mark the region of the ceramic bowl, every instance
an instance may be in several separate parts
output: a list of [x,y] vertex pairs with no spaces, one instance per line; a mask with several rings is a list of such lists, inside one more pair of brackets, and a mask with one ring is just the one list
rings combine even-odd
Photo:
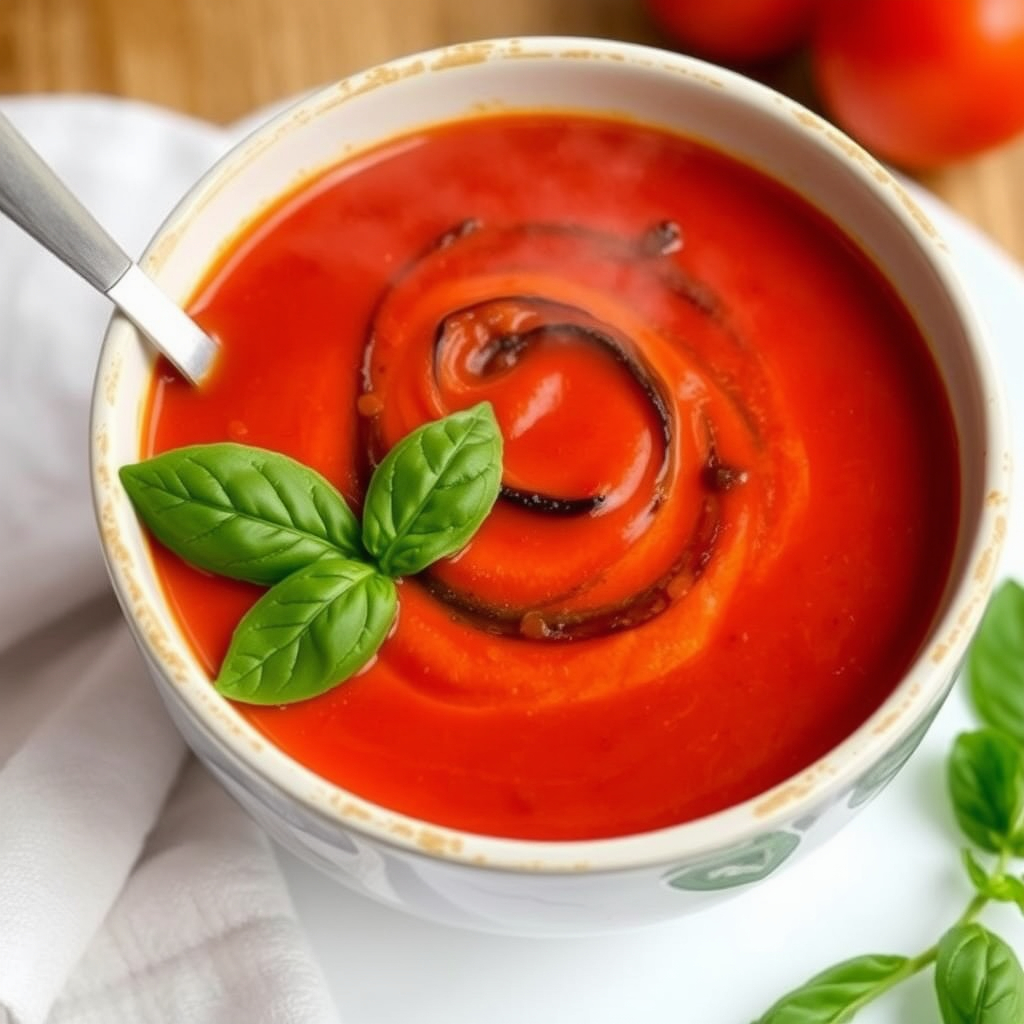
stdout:
[[959,440],[962,478],[961,522],[949,584],[919,655],[892,694],[860,728],[808,769],[752,800],[688,824],[621,838],[567,842],[517,841],[465,833],[394,813],[320,779],[267,742],[210,685],[164,602],[138,522],[117,480],[116,468],[139,458],[140,424],[154,357],[127,322],[114,317],[103,348],[93,402],[92,477],[103,546],[118,597],[171,715],[196,754],[275,839],[346,884],[385,903],[450,924],[517,933],[579,933],[641,924],[689,912],[766,878],[830,836],[890,780],[917,744],[949,691],[987,599],[1005,524],[1009,457],[1001,403],[980,328],[954,276],[943,241],[897,181],[844,135],[793,102],[745,78],[678,55],[609,41],[539,38],[472,43],[401,59],[320,90],[272,119],[230,152],[191,190],[152,241],[143,265],[173,297],[185,303],[211,263],[246,223],[302,178],[359,150],[420,125],[496,110],[558,108],[624,115],[704,140],[783,182],[823,211],[853,239],[887,276],[923,330],[948,390]]

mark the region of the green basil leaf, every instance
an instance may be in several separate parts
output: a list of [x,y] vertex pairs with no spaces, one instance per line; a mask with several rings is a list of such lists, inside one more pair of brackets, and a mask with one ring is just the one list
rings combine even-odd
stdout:
[[971,697],[979,715],[985,723],[1011,734],[1019,743],[1024,743],[1024,587],[1012,580],[1007,580],[998,587],[992,597],[969,653],[968,668]]
[[784,996],[771,1007],[755,1024],[842,1024],[851,1020],[858,1011],[904,977],[907,970],[908,958],[894,955],[866,955],[842,962],[813,977],[803,985]]
[[981,848],[994,852],[1006,851],[1016,856],[1024,855],[1024,749],[1008,736],[994,729],[987,728],[957,736],[948,763],[948,782],[955,816],[962,831]]
[[978,923],[955,926],[939,941],[935,973],[935,985],[944,1024],[1020,1024],[1024,1019],[1024,973],[1011,947]]
[[502,437],[489,402],[474,407],[420,427],[398,442],[379,464],[368,487],[363,514],[363,543],[384,573],[395,577],[419,572],[438,559],[463,549],[486,517],[500,492]]
[[140,518],[159,542],[193,565],[218,574],[266,585],[273,584],[328,553],[362,558],[358,521],[339,492],[316,472],[279,453],[231,443],[183,447],[120,469],[120,478]]
[[220,694],[245,703],[277,705],[308,699],[329,690],[362,668],[386,639],[398,610],[395,583],[365,563],[330,556],[300,570],[268,590],[243,618],[236,629],[215,684]]

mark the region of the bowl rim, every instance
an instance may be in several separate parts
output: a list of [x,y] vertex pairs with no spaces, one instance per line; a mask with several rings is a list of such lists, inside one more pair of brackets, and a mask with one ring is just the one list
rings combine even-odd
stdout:
[[158,229],[141,260],[154,273],[207,198],[266,146],[286,137],[289,130],[352,96],[419,74],[439,75],[479,63],[508,60],[599,62],[686,76],[698,87],[719,89],[768,118],[787,119],[882,203],[923,255],[960,321],[969,357],[985,399],[983,411],[985,437],[984,502],[977,530],[967,543],[959,577],[948,579],[945,612],[935,621],[918,654],[889,696],[856,730],[811,765],[759,795],[696,820],[642,833],[607,838],[563,841],[526,840],[476,834],[414,818],[387,809],[323,779],[275,747],[214,690],[178,630],[151,629],[154,620],[171,619],[156,581],[147,589],[146,572],[126,557],[121,528],[142,535],[124,496],[115,492],[116,468],[110,461],[110,438],[118,433],[116,394],[124,345],[138,342],[132,329],[116,313],[104,337],[92,398],[90,433],[90,474],[104,557],[116,592],[134,636],[186,712],[239,762],[279,794],[330,827],[355,833],[400,850],[483,869],[533,873],[600,873],[687,863],[752,840],[755,836],[787,827],[811,807],[832,801],[938,708],[947,693],[986,605],[1005,532],[1010,470],[1009,431],[998,379],[983,340],[985,333],[964,292],[943,242],[896,179],[860,147],[801,105],[752,80],[697,59],[632,43],[575,37],[537,36],[500,38],[436,48],[386,62],[305,95],[279,111],[234,146],[193,185]]

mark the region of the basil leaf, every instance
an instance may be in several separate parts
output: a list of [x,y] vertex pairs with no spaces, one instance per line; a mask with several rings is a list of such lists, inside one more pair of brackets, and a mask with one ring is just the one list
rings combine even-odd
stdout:
[[1007,732],[1019,742],[1024,744],[1024,587],[1012,580],[1006,580],[994,593],[969,651],[968,666],[971,697],[979,715],[985,723]]
[[842,962],[813,977],[803,985],[784,996],[771,1007],[755,1024],[841,1024],[851,1020],[859,1010],[903,978],[907,970],[908,958],[894,955],[866,955]]
[[958,735],[948,761],[948,781],[955,817],[962,831],[981,848],[994,852],[1006,851],[1016,856],[1024,855],[1024,749],[1008,736],[994,729],[988,728]]
[[936,962],[935,985],[944,1024],[1020,1024],[1024,1019],[1024,972],[1012,950],[1007,944],[978,923],[955,926],[939,942]]
[[140,518],[159,542],[193,565],[218,574],[266,585],[275,583],[327,553],[362,557],[358,521],[340,494],[320,474],[279,453],[231,443],[182,447],[119,470],[120,478]]
[[397,596],[394,582],[367,564],[331,556],[301,569],[270,589],[243,618],[236,629],[216,681],[216,689],[225,696],[245,703],[277,705],[308,699],[329,690],[356,672],[373,656],[388,635],[396,616]]
[[501,477],[502,437],[489,402],[480,404],[470,409],[427,424],[410,433],[391,449],[374,472],[364,502],[362,538],[366,548],[376,559],[382,572],[395,577],[417,573],[433,562],[464,547],[486,517],[498,495]]

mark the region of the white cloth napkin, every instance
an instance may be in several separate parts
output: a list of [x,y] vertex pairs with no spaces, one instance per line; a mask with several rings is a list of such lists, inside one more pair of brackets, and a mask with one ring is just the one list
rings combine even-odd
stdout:
[[[99,342],[111,308],[65,268],[0,217],[0,1024],[327,1024],[335,1019],[323,978],[310,957],[267,839],[192,759],[167,719],[111,598],[89,500],[87,474],[88,401]],[[0,99],[0,108],[22,130],[129,252],[136,253],[180,194],[226,147],[229,136],[214,128],[145,106],[96,98]]]

